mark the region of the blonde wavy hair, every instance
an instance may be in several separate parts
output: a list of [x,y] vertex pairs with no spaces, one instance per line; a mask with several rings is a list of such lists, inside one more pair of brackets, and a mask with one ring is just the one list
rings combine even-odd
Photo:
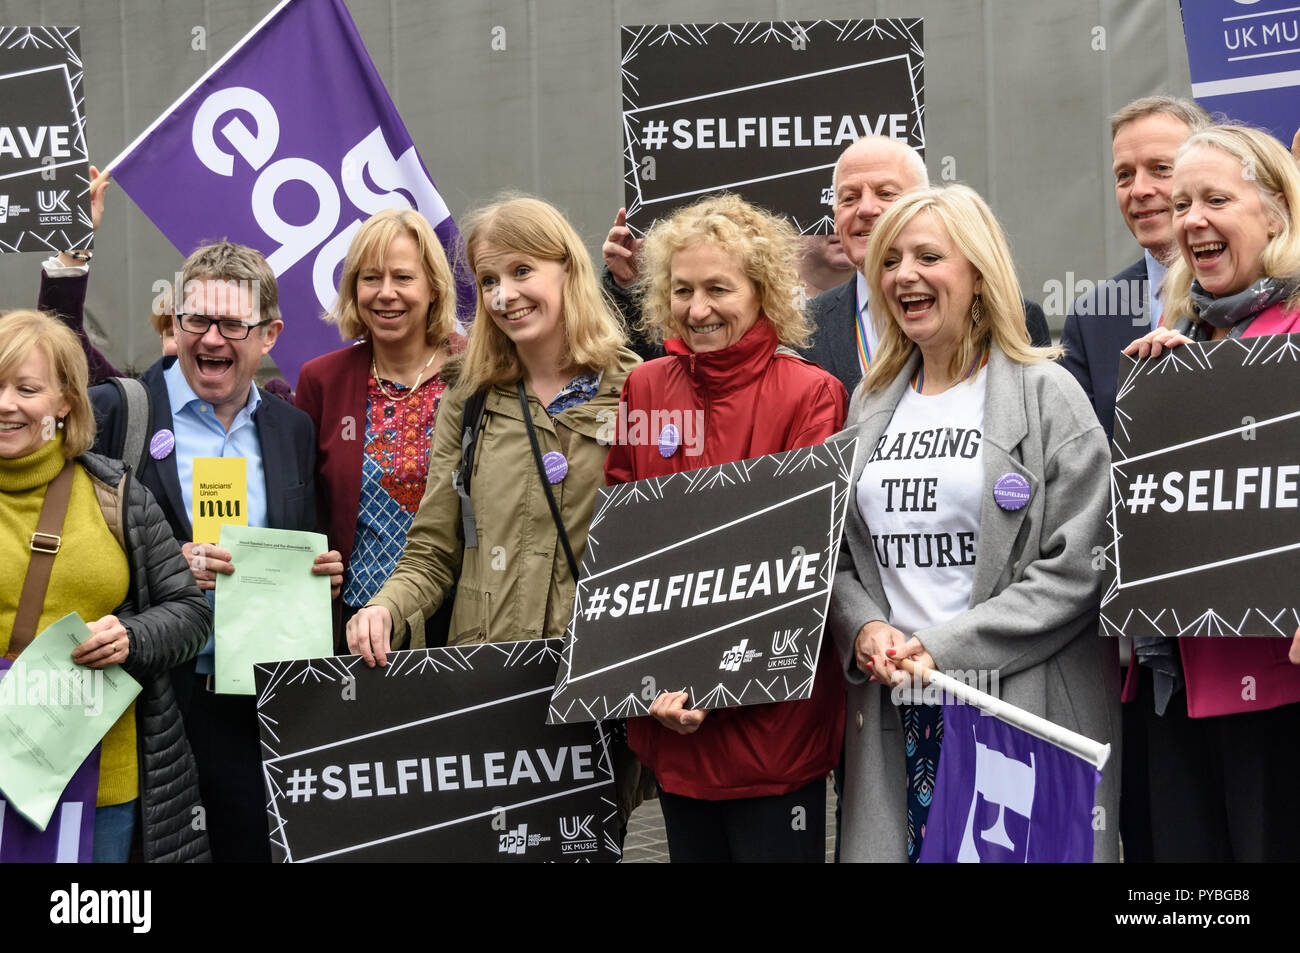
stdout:
[[[1300,279],[1300,229],[1294,220],[1300,205],[1300,167],[1287,149],[1268,133],[1242,125],[1219,125],[1197,132],[1185,142],[1176,155],[1174,173],[1176,178],[1179,163],[1191,152],[1201,149],[1216,149],[1236,159],[1242,166],[1241,180],[1255,185],[1265,209],[1277,228],[1277,234],[1269,240],[1261,255],[1260,262],[1265,276],[1286,279]],[[1186,256],[1180,256],[1172,266],[1162,286],[1164,308],[1161,325],[1171,328],[1180,317],[1189,316],[1196,322],[1200,320],[1191,300],[1190,287],[1195,274]],[[1285,304],[1287,310],[1300,310],[1300,283]]]
[[991,343],[1013,360],[1025,364],[1059,357],[1063,349],[1033,347],[1026,326],[1026,316],[1008,241],[999,223],[983,199],[972,188],[958,184],[908,192],[896,201],[875,222],[864,267],[869,285],[874,320],[881,339],[863,383],[866,393],[888,385],[905,367],[917,345],[904,334],[894,314],[898,304],[885,298],[882,281],[885,261],[901,230],[918,215],[930,212],[946,230],[955,246],[982,278],[980,323],[969,321],[947,369],[950,376],[959,377]]
[[453,277],[447,258],[434,229],[425,217],[413,208],[381,210],[361,225],[351,241],[340,279],[338,301],[324,319],[337,325],[343,340],[363,340],[369,338],[369,329],[361,317],[357,299],[357,280],[362,268],[384,260],[393,241],[404,235],[414,242],[431,290],[431,301],[425,324],[425,339],[428,344],[437,345],[445,343],[455,329],[456,299]]
[[570,364],[597,371],[613,366],[627,339],[613,303],[601,288],[590,257],[580,237],[559,209],[540,199],[519,195],[507,195],[468,216],[464,228],[466,260],[478,286],[476,316],[459,372],[459,387],[470,393],[493,385],[512,384],[524,375],[514,343],[499,329],[488,311],[479,271],[479,257],[488,250],[510,251],[543,260],[562,262],[567,270],[561,298],[566,339],[566,358]]
[[760,299],[760,312],[771,322],[782,345],[798,349],[809,346],[813,329],[805,313],[801,282],[796,268],[799,259],[798,236],[788,222],[728,193],[699,200],[654,225],[642,245],[642,272],[646,276],[643,297],[642,325],[647,335],[657,341],[683,334],[672,316],[671,304],[671,260],[675,253],[703,243],[712,243],[733,257],[754,286]]
[[0,316],[0,379],[9,378],[37,347],[47,358],[53,381],[60,389],[60,395],[70,406],[68,414],[63,418],[64,458],[73,459],[88,451],[94,443],[96,424],[87,390],[88,368],[85,352],[75,333],[55,318],[35,310],[15,310]]

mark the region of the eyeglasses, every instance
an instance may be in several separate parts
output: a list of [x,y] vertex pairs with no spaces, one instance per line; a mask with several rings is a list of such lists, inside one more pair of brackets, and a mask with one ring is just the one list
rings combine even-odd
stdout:
[[253,328],[268,325],[269,321],[249,323],[233,318],[215,318],[200,314],[182,313],[177,315],[181,328],[186,331],[198,335],[205,335],[212,325],[216,325],[221,336],[226,339],[235,341],[247,339]]

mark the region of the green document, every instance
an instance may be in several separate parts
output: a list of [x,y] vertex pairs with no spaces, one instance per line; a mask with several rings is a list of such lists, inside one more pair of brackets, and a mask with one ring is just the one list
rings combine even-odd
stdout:
[[92,634],[77,613],[70,613],[44,629],[27,647],[0,680],[0,790],[13,807],[39,829],[44,831],[62,794],[73,774],[141,691],[141,686],[117,664],[100,670],[74,664],[70,653]]
[[310,572],[316,556],[329,550],[326,536],[317,533],[227,525],[221,527],[219,546],[231,553],[234,574],[217,574],[215,596],[215,689],[218,693],[254,695],[254,665],[260,663],[332,656],[333,647],[330,577]]

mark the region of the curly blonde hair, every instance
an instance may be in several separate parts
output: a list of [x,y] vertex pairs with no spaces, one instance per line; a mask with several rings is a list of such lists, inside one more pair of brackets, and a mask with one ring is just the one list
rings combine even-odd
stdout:
[[641,251],[644,279],[642,325],[647,335],[656,341],[681,336],[683,329],[673,320],[671,305],[671,259],[677,252],[704,243],[711,243],[733,256],[758,293],[761,313],[771,322],[782,345],[798,349],[808,347],[814,330],[804,311],[805,297],[796,265],[799,259],[798,236],[788,223],[729,192],[697,201],[656,224],[646,237]]
[[[489,249],[507,250],[544,260],[563,262],[567,267],[562,299],[568,361],[597,372],[615,365],[626,338],[613,304],[600,286],[591,258],[577,232],[559,210],[541,199],[519,195],[508,195],[469,215],[464,226],[466,261],[478,284],[480,256]],[[490,386],[514,383],[524,375],[514,344],[494,322],[486,307],[484,289],[478,286],[476,316],[461,367],[458,387],[471,392]]]
[[882,283],[884,262],[902,229],[918,215],[930,212],[946,230],[954,245],[982,278],[982,288],[976,300],[980,301],[981,321],[968,321],[964,334],[949,363],[948,373],[957,378],[990,343],[1014,361],[1025,364],[1061,356],[1060,347],[1043,348],[1032,346],[1026,326],[1026,316],[1009,244],[991,209],[974,190],[964,185],[955,184],[912,191],[899,198],[880,216],[873,229],[864,268],[869,285],[874,322],[881,338],[862,386],[866,393],[888,385],[903,370],[917,345],[905,335],[892,313],[899,307],[885,296]]

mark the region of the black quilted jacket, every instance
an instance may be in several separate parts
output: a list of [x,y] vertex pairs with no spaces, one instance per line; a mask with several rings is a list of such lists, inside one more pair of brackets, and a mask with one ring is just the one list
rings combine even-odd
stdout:
[[125,472],[123,463],[89,452],[76,460],[92,478],[105,520],[129,556],[130,582],[126,599],[115,613],[129,632],[130,647],[124,670],[144,686],[136,704],[141,803],[140,843],[146,862],[207,862],[211,861],[200,803],[197,771],[168,673],[175,666],[196,656],[204,644],[211,626],[211,609],[196,585],[160,507],[144,486]]

